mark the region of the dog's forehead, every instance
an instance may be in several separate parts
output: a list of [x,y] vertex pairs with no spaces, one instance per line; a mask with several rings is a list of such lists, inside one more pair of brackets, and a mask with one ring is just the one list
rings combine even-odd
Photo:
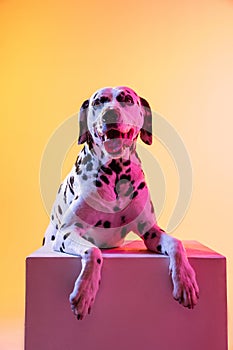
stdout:
[[98,90],[91,96],[91,100],[93,100],[102,96],[107,96],[110,98],[114,98],[121,92],[125,92],[123,93],[129,94],[136,99],[138,99],[139,98],[136,92],[132,89],[128,87],[124,86],[119,86],[117,87],[105,87]]
[[136,92],[132,89],[128,87],[124,86],[121,86],[114,88],[117,93],[122,92],[122,91],[126,93],[127,94],[129,94],[133,96],[134,97],[138,98],[138,96]]

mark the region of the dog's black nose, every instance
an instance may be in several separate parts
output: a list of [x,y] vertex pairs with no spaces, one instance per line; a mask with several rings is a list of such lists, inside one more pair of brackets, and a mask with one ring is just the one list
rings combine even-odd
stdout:
[[102,121],[107,124],[111,124],[119,122],[118,121],[119,115],[117,111],[113,109],[111,110],[109,110],[105,112],[102,118]]

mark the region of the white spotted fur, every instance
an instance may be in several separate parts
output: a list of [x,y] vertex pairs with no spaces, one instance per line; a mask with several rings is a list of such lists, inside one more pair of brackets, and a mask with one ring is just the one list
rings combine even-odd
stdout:
[[[60,188],[52,210],[50,223],[45,235],[45,244],[52,244],[54,250],[81,256],[82,260],[82,270],[75,283],[73,291],[70,296],[71,308],[78,319],[83,319],[90,311],[97,293],[101,276],[102,259],[101,248],[116,247],[122,244],[128,232],[133,231],[143,239],[147,248],[157,253],[165,254],[170,257],[169,269],[173,284],[173,297],[186,307],[192,308],[196,305],[199,293],[194,271],[188,261],[185,251],[181,242],[162,231],[157,224],[147,185],[146,184],[140,161],[136,153],[136,140],[139,133],[144,142],[151,143],[150,134],[145,129],[145,118],[151,117],[149,109],[143,106],[141,98],[132,90],[126,87],[104,88],[93,94],[89,101],[89,106],[80,110],[80,118],[86,125],[80,139],[85,145],[71,171],[63,182]],[[125,138],[117,154],[108,153],[104,145],[104,135],[108,127],[103,118],[109,110],[117,112],[117,129],[124,134],[130,132],[130,139]],[[131,96],[133,103],[128,105],[118,101],[120,92]],[[106,96],[108,101],[95,106],[94,101],[102,96]],[[115,164],[123,170],[119,174],[110,168]],[[100,179],[101,175],[104,180],[101,187],[96,187],[96,179]],[[129,178],[119,179],[122,175]],[[90,136],[92,141],[90,145]]]

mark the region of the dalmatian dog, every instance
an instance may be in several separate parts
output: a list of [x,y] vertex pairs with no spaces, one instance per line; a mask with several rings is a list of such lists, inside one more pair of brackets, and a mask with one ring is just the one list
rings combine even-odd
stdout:
[[199,293],[194,271],[189,263],[181,241],[165,233],[157,224],[153,206],[145,179],[140,160],[136,151],[136,142],[138,137],[149,146],[152,142],[152,113],[148,102],[128,87],[108,87],[99,90],[82,104],[79,115],[79,133],[78,144],[85,144],[71,171],[60,186],[52,211],[50,223],[44,237],[44,244],[49,245],[56,251],[81,256],[82,269],[74,285],[74,289],[70,295],[70,302],[72,310],[77,319],[81,320],[91,311],[100,283],[103,260],[100,249],[118,247],[123,243],[127,234],[132,231],[138,235],[144,242],[146,247],[151,251],[169,256],[169,269],[173,285],[173,296],[180,304],[191,309],[196,305]]

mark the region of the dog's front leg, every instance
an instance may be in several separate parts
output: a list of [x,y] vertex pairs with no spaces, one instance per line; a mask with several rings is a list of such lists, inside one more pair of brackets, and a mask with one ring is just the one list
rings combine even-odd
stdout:
[[82,268],[81,272],[75,282],[74,287],[69,299],[70,301],[72,310],[78,320],[82,320],[86,315],[90,313],[93,304],[99,287],[101,276],[101,269],[103,260],[101,252],[99,248],[98,248],[88,241],[80,236],[77,232],[71,231],[67,227],[65,230],[57,232],[56,238],[53,246],[54,250],[74,255],[81,256]]
[[172,279],[173,285],[173,296],[178,302],[184,306],[189,308],[193,308],[196,304],[199,297],[199,289],[197,284],[196,279],[195,273],[188,260],[186,254],[185,250],[181,241],[167,234],[162,230],[155,224],[151,229],[143,234],[142,237],[145,243],[146,247],[150,250],[169,256],[170,260],[169,269]]

